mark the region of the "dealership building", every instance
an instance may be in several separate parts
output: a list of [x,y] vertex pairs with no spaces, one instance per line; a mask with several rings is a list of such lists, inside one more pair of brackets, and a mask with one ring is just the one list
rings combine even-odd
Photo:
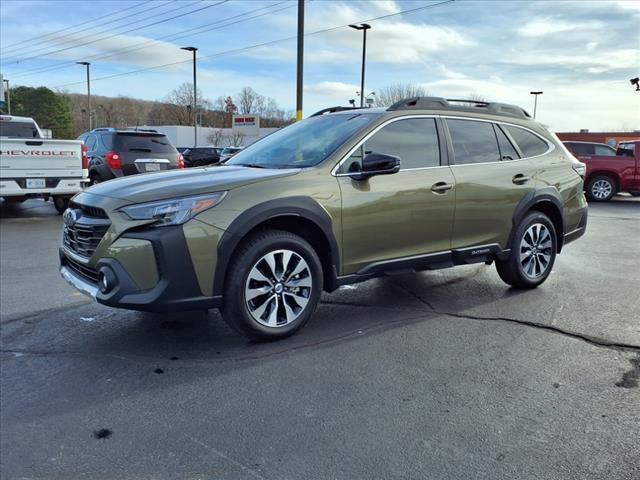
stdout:
[[557,132],[556,135],[563,141],[576,141],[602,143],[608,144],[610,146],[615,148],[621,141],[640,140],[640,130],[631,132],[591,132],[587,129],[583,129],[578,132]]
[[[198,126],[197,131],[197,146],[204,146],[214,145],[223,147],[228,146],[247,146],[261,138],[270,134],[279,129],[277,128],[260,128],[260,117],[256,115],[234,115],[232,119],[232,128],[218,128]],[[166,135],[174,146],[179,147],[190,147],[194,145],[194,126],[170,125],[146,125],[137,128],[155,130]]]

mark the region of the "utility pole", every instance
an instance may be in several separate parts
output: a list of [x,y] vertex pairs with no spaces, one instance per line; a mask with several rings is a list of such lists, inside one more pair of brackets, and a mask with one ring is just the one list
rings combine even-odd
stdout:
[[360,108],[364,107],[364,100],[365,92],[364,94],[365,74],[366,50],[366,42],[367,30],[372,27],[368,24],[363,24],[356,25],[348,25],[352,28],[363,31],[363,46],[362,55],[361,78],[360,101]]
[[297,40],[297,81],[296,104],[296,121],[302,120],[303,116],[303,68],[304,46],[304,0],[298,0],[298,17]]
[[534,101],[534,112],[533,116],[534,120],[536,118],[537,108],[537,101],[538,95],[544,94],[543,93],[543,91],[531,91],[530,94],[534,95],[535,100]]
[[182,50],[191,51],[193,55],[193,104],[192,109],[194,129],[194,147],[196,147],[198,142],[197,129],[197,86],[196,63],[196,53],[198,48],[190,46],[191,47],[181,47]]
[[86,67],[87,89],[87,103],[88,125],[89,131],[93,130],[92,129],[91,99],[90,80],[90,62],[76,62],[76,64],[83,65]]
[[2,81],[6,83],[6,94],[7,102],[6,100],[7,106],[7,111],[8,115],[11,115],[11,106],[10,89],[9,80],[7,79],[2,79],[4,80]]

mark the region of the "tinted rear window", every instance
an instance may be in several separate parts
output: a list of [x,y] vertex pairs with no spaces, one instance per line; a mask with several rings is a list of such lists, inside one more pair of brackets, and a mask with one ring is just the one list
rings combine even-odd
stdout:
[[506,129],[518,145],[523,153],[524,157],[531,157],[543,154],[549,150],[549,148],[546,142],[536,135],[524,129],[512,126],[505,125]]
[[153,153],[177,153],[176,149],[170,142],[167,137],[163,135],[125,134],[116,134],[114,149],[118,151],[139,151]]
[[4,137],[23,138],[40,138],[37,130],[34,124],[29,122],[5,121],[0,121],[0,136]]

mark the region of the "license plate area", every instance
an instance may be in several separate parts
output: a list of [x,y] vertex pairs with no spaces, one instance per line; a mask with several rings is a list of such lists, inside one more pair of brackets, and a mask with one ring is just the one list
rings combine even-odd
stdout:
[[46,180],[43,178],[28,179],[30,178],[26,179],[26,188],[28,189],[32,189],[45,188],[46,186]]
[[158,163],[145,163],[144,165],[144,169],[146,172],[159,171],[161,167],[162,166]]

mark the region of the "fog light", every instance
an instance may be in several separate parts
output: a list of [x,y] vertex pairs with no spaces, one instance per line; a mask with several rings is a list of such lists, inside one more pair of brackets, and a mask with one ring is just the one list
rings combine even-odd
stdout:
[[114,288],[116,284],[116,280],[115,275],[112,270],[106,267],[102,267],[98,273],[98,288],[100,289],[101,293],[106,294]]

